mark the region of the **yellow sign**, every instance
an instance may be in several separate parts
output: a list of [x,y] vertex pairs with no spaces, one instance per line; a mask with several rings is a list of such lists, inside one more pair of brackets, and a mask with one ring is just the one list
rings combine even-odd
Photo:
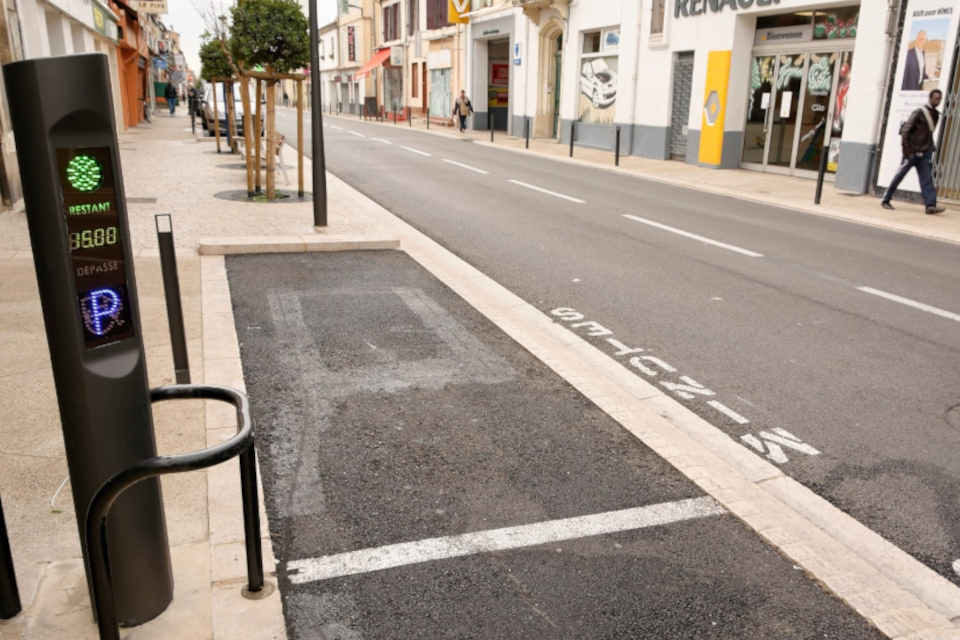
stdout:
[[700,163],[716,166],[722,165],[724,126],[731,62],[731,51],[710,51],[708,54],[702,122],[698,159]]
[[448,18],[450,23],[469,23],[469,17],[465,15],[471,11],[471,0],[448,0],[449,4],[448,11]]

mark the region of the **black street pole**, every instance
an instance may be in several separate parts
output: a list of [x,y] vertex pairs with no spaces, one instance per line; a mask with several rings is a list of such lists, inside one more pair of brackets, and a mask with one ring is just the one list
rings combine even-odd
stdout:
[[0,619],[11,619],[21,611],[21,604],[4,518],[2,504],[0,504]]
[[818,171],[818,175],[814,202],[816,205],[820,205],[825,175],[827,167],[829,151],[829,146],[823,146],[821,150],[821,156]]
[[311,99],[313,107],[311,111],[312,174],[314,222],[314,227],[327,227],[327,189],[325,173],[325,164],[322,122],[322,98],[320,81],[317,0],[309,0],[310,45],[311,49],[310,57]]

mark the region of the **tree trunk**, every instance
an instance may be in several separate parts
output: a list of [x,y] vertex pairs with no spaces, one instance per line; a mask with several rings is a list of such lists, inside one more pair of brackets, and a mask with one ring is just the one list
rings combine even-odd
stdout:
[[297,121],[298,153],[298,196],[303,199],[304,193],[304,164],[303,160],[304,154],[304,146],[303,123],[304,118],[303,97],[303,80],[296,80],[297,92],[297,111],[298,117]]
[[277,139],[275,127],[276,97],[276,80],[268,80],[266,89],[267,95],[266,105],[267,109],[267,113],[266,130],[267,134],[266,155],[266,182],[267,196],[268,200],[272,200],[276,198],[275,182],[276,156],[276,147]]
[[229,91],[225,93],[225,107],[227,112],[228,124],[230,135],[230,139],[231,153],[236,153],[238,144],[237,137],[235,106],[235,101],[233,93],[234,88],[232,80],[224,85],[229,87]]
[[241,83],[243,114],[243,122],[245,145],[245,158],[247,181],[248,198],[252,198],[254,194],[253,174],[252,157],[253,153],[252,144],[254,140],[251,118],[251,108],[249,92],[250,86],[249,78],[242,76]]
[[216,81],[211,82],[212,88],[213,107],[214,119],[214,129],[216,140],[217,152],[221,153],[220,140],[219,117],[218,110],[216,92]]
[[255,173],[255,192],[259,194],[262,190],[261,173],[261,164],[262,160],[261,151],[262,121],[262,111],[261,100],[263,93],[262,80],[258,78],[256,81],[256,91],[255,100],[256,104],[254,129],[255,133],[255,163],[254,167]]

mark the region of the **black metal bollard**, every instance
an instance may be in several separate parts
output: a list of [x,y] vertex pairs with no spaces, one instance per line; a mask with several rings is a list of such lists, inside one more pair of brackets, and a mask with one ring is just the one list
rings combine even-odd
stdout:
[[575,127],[576,121],[571,121],[570,130],[569,157],[573,157],[574,153],[574,149]]
[[[178,384],[190,384],[189,364],[181,300],[180,287],[177,269],[175,248],[172,229],[172,220],[170,214],[157,214],[155,218],[164,288],[176,380]],[[248,197],[252,198],[254,194],[248,191]]]
[[196,133],[196,123],[195,102],[195,98],[193,97],[188,98],[188,102],[191,120],[191,125],[192,133],[195,137]]
[[490,142],[494,144],[494,135],[495,137],[494,128],[494,121],[492,115],[492,113],[488,113],[489,122],[490,138]]
[[412,128],[412,112],[410,107],[407,107],[406,109],[408,124],[409,128]]
[[815,204],[820,206],[824,180],[827,166],[829,151],[829,146],[824,146],[821,152],[815,196]]
[[0,619],[11,619],[21,611],[21,604],[16,579],[2,507],[0,502]]
[[615,158],[615,166],[619,167],[620,163],[621,135],[621,127],[616,125]]
[[398,111],[395,107],[394,112],[394,122],[395,126],[398,125]]
[[430,128],[430,115],[429,106],[426,111],[426,129],[429,130]]
[[530,123],[529,118],[525,118],[525,148],[529,150],[530,132]]

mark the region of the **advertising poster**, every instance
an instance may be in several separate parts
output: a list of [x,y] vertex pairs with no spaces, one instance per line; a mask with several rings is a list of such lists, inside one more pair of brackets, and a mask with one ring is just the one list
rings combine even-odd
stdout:
[[[884,140],[878,176],[878,186],[885,187],[889,184],[902,161],[901,143],[899,131],[901,123],[907,120],[913,111],[926,103],[929,91],[936,88],[947,91],[957,28],[958,13],[955,9],[953,0],[909,0],[898,54],[894,86]],[[900,186],[900,190],[918,192],[919,184],[916,172],[910,172]]]

